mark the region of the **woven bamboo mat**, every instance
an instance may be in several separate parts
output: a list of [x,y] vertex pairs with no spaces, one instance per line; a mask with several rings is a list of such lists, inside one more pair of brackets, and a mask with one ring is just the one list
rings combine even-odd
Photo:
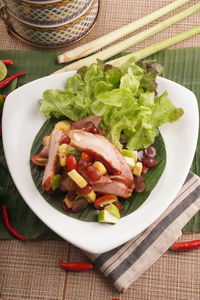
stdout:
[[[86,259],[80,250],[65,242],[51,241],[38,241],[22,243],[18,241],[0,241],[0,295],[6,300],[32,300],[36,299],[43,300],[110,300],[115,297],[124,300],[200,300],[200,286],[199,282],[200,276],[200,251],[196,250],[185,253],[173,253],[168,251],[122,295],[118,293],[106,279],[96,270],[86,273],[67,273],[59,268],[57,263],[60,259],[74,261],[85,261]],[[147,14],[167,4],[171,3],[171,0],[101,0],[101,5],[99,17],[96,25],[92,32],[85,38],[81,41],[74,45],[60,49],[61,52],[91,40],[126,24],[131,21]],[[134,49],[139,49],[163,39],[176,34],[199,24],[200,12],[191,16],[168,29],[145,41],[134,47]],[[0,23],[0,50],[25,50],[36,49],[19,41],[7,33],[2,23]],[[200,35],[198,35],[173,47],[188,47],[200,45]],[[182,235],[181,240],[200,239],[200,234],[195,233]],[[190,1],[190,5],[197,3],[199,1]],[[183,7],[189,7],[189,4]],[[181,10],[177,8],[177,12]],[[156,24],[155,20],[152,24]]]

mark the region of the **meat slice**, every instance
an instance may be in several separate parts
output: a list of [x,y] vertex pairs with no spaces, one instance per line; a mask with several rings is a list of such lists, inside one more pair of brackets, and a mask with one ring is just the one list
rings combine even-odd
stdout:
[[124,183],[117,181],[113,180],[112,183],[111,183],[104,185],[96,185],[92,186],[93,190],[96,192],[104,194],[114,194],[120,197],[126,198],[130,197],[132,193],[132,189],[128,188]]
[[100,116],[92,115],[87,117],[72,123],[71,128],[74,129],[82,129],[87,122],[91,122],[96,126],[94,127],[98,127],[101,120],[101,117]]
[[51,189],[51,183],[52,179],[55,174],[56,168],[57,156],[59,144],[63,134],[63,132],[58,129],[56,129],[52,131],[49,148],[49,154],[48,161],[45,167],[44,176],[43,175],[42,185],[44,189],[49,190]]
[[129,167],[121,153],[114,146],[108,139],[103,136],[98,134],[94,134],[80,130],[71,130],[69,133],[70,140],[70,144],[75,147],[82,151],[89,151],[101,159],[109,169],[113,175],[120,175],[126,178],[128,183],[128,187],[132,188],[133,182],[133,176]]

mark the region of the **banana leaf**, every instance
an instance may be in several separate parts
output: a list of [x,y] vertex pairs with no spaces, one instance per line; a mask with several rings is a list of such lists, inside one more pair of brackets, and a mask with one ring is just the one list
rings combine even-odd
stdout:
[[[2,142],[0,138],[0,205],[5,204],[8,206],[11,221],[14,227],[21,233],[28,238],[50,238],[52,239],[59,238],[36,217],[28,207],[18,192],[8,171],[4,156]],[[163,65],[165,70],[163,76],[179,83],[192,90],[196,95],[200,105],[200,47],[192,48],[166,50],[162,51],[148,58],[149,59],[155,59]],[[28,74],[18,79],[17,86],[18,87],[26,83],[41,77],[48,75],[61,67],[56,60],[58,53],[57,51],[0,51],[0,59],[14,59],[14,65],[8,68],[8,75],[18,72],[24,71]],[[187,225],[182,231],[200,231],[200,213],[198,213]],[[200,176],[200,138],[199,138],[196,152],[191,169],[195,173]],[[0,238],[12,238],[4,226],[2,219],[0,217]],[[9,93],[13,87],[8,87],[5,91],[1,91],[2,94]]]
[[[131,213],[141,205],[147,198],[157,183],[164,170],[166,163],[166,157],[165,144],[160,134],[156,139],[154,146],[157,152],[156,157],[159,163],[156,167],[157,168],[149,169],[147,173],[143,175],[146,188],[144,192],[141,193],[133,192],[132,196],[127,199],[120,199],[123,206],[123,211],[120,213],[121,217],[125,216]],[[77,213],[73,213],[69,211],[64,211],[62,208],[63,201],[65,194],[56,192],[52,194],[46,192],[41,186],[41,184],[44,172],[44,169],[35,165],[31,162],[30,166],[33,180],[37,188],[44,199],[51,205],[58,210],[64,213],[69,216],[80,220],[87,221],[97,221],[97,217],[96,210],[92,204],[88,207],[82,212]],[[31,157],[36,154],[40,153],[42,146],[42,141],[43,137],[49,135],[58,119],[50,119],[45,122],[36,136],[32,146],[31,153]]]

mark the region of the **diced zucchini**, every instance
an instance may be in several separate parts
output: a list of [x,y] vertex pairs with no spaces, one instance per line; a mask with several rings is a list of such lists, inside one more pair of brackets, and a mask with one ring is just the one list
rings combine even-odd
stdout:
[[88,200],[89,202],[94,203],[96,199],[96,193],[92,190],[88,195],[87,193]]
[[124,156],[124,158],[131,169],[133,169],[133,167],[134,167],[136,163],[134,158]]
[[64,132],[66,132],[70,131],[70,123],[68,121],[64,120],[62,121],[60,121],[55,124],[54,129],[58,129]]
[[135,159],[135,162],[137,162],[138,155],[137,151],[130,150],[126,149],[122,149],[121,152],[122,155],[126,157],[129,157]]
[[68,146],[67,144],[61,144],[60,146],[59,144],[58,152],[60,165],[63,166],[67,165],[66,164],[66,162],[67,154],[66,154]]
[[106,223],[115,224],[117,223],[119,219],[110,213],[108,210],[104,209],[105,210],[100,210],[98,213],[98,222]]
[[83,188],[87,186],[87,181],[74,169],[72,170],[69,172],[68,171],[68,176],[81,188]]
[[121,218],[120,217],[119,209],[113,204],[111,204],[107,206],[106,205],[105,210],[106,210],[111,214],[117,218]]
[[133,172],[134,175],[139,176],[141,175],[142,169],[143,166],[141,162],[137,162],[133,168],[132,172]]
[[94,167],[98,170],[101,175],[105,175],[107,172],[107,171],[104,165],[102,165],[104,164],[99,161],[95,161],[93,164]]
[[55,175],[53,176],[51,186],[52,184],[52,189],[53,191],[59,188],[61,183],[61,175],[57,174],[59,175]]

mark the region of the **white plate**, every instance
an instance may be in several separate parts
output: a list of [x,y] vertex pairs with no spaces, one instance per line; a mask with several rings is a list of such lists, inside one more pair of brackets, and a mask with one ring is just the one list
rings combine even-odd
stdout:
[[3,141],[6,158],[11,175],[20,193],[26,202],[36,215],[50,228],[64,239],[78,247],[89,252],[96,253],[102,253],[112,249],[124,243],[140,233],[159,217],[174,199],[185,180],[192,162],[196,147],[198,132],[198,109],[196,97],[191,91],[176,83],[162,78],[158,78],[158,93],[168,90],[170,98],[176,106],[183,108],[185,112],[184,116],[177,122],[161,126],[160,130],[166,144],[167,156],[167,162],[166,167],[158,183],[143,205],[129,215],[120,219],[118,225],[112,225],[81,221],[69,217],[58,211],[45,201],[36,188],[31,177],[30,164],[30,151],[35,136],[41,127],[45,120],[44,116],[39,112],[39,106],[38,99],[40,99],[44,90],[49,88],[56,89],[63,89],[67,78],[75,73],[69,72],[48,76],[31,82],[17,89],[8,96],[5,102],[2,121],[3,129]]

